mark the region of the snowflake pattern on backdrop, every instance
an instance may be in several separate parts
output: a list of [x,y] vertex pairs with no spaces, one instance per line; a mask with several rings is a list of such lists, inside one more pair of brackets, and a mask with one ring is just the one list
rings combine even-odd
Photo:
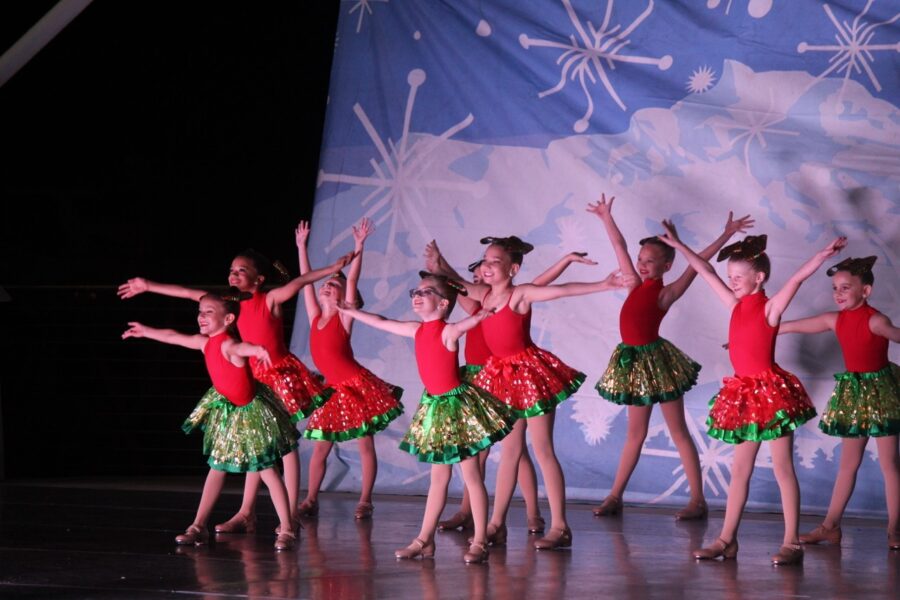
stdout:
[[531,38],[524,33],[519,36],[519,43],[527,50],[532,47],[545,47],[563,50],[556,62],[562,64],[560,79],[557,85],[539,93],[538,97],[543,98],[561,91],[565,87],[567,78],[578,80],[587,103],[586,113],[572,125],[575,132],[580,133],[586,131],[594,109],[593,98],[587,86],[586,78],[593,84],[599,79],[610,96],[622,110],[626,110],[626,105],[619,96],[610,80],[608,70],[615,71],[617,62],[655,65],[661,70],[666,70],[672,65],[673,59],[669,54],[659,58],[644,57],[620,54],[631,41],[627,38],[653,11],[653,0],[649,2],[648,7],[626,28],[620,31],[621,25],[610,26],[614,0],[608,0],[603,21],[599,29],[595,28],[591,21],[587,21],[585,26],[572,6],[571,0],[562,0],[576,33],[569,36],[570,44],[555,41]]

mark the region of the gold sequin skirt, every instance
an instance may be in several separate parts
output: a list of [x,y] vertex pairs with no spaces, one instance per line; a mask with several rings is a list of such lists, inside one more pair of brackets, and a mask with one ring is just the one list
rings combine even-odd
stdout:
[[547,414],[553,411],[557,405],[575,393],[584,381],[585,375],[562,362],[558,357],[547,351],[532,345],[518,354],[503,358],[491,356],[480,372],[475,376],[474,385],[485,390],[509,406],[518,418],[527,418]]
[[659,338],[650,344],[635,346],[620,343],[615,350],[604,374],[594,387],[602,397],[617,404],[644,406],[679,399],[696,384],[701,366],[664,338]]
[[423,392],[419,405],[400,444],[400,449],[417,457],[419,461],[437,464],[452,464],[476,455],[507,435],[511,430],[516,418],[505,404],[481,389],[466,383],[443,394],[436,396]]
[[203,453],[209,457],[208,462],[211,469],[235,473],[260,471],[273,467],[278,459],[294,450],[297,446],[298,432],[280,403],[266,386],[258,385],[255,397],[247,405],[238,407],[229,401],[213,387],[206,392],[182,426],[184,433],[190,433],[199,426],[204,433]]
[[815,409],[805,389],[796,376],[782,369],[777,364],[771,369],[750,377],[723,377],[723,386],[710,402],[710,412],[706,422],[709,436],[730,443],[769,441],[790,434],[798,427],[816,415]]
[[308,439],[321,441],[342,442],[374,434],[384,429],[403,412],[403,406],[399,401],[404,389],[386,383],[363,367],[357,375],[333,386],[333,393],[323,406],[316,410],[310,417],[303,435]]
[[293,354],[289,354],[266,370],[259,361],[251,361],[252,370],[254,378],[268,386],[281,401],[292,421],[296,422],[308,416],[316,409],[324,404],[331,392],[324,385],[321,379],[317,377]]
[[875,437],[896,435],[900,434],[900,366],[890,363],[880,371],[860,373],[846,372],[835,374],[836,384],[827,407],[820,420],[819,427],[826,434],[838,437]]

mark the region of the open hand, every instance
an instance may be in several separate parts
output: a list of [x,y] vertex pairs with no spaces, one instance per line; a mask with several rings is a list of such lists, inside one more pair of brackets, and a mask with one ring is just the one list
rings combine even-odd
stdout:
[[127,299],[148,291],[149,286],[146,280],[138,277],[130,279],[125,283],[118,287],[117,294],[121,299]]

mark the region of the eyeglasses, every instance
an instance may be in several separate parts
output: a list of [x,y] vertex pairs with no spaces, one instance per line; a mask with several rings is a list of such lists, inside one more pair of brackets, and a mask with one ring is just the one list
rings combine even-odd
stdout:
[[443,295],[433,288],[429,287],[419,289],[410,289],[409,294],[410,298],[421,297],[425,297],[429,296],[433,294],[446,299]]

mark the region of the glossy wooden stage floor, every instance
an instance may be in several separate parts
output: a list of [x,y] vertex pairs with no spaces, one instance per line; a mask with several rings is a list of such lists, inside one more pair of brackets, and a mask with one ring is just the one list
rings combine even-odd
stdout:
[[[742,527],[738,560],[696,563],[687,552],[715,536],[723,515],[714,512],[708,522],[676,523],[671,510],[627,507],[622,518],[595,519],[587,505],[570,505],[570,521],[575,534],[572,550],[538,553],[532,549],[521,506],[511,509],[509,546],[492,549],[488,565],[466,565],[461,561],[466,545],[464,533],[438,533],[436,560],[395,561],[392,550],[406,545],[417,534],[424,501],[422,497],[378,497],[372,521],[355,522],[353,516],[356,498],[342,494],[322,495],[320,518],[306,521],[296,552],[273,552],[275,519],[268,498],[260,496],[260,524],[256,534],[221,536],[209,547],[175,547],[173,537],[192,521],[201,480],[188,485],[117,483],[0,484],[0,598],[112,598],[135,599],[164,597],[362,599],[557,598],[897,598],[900,579],[900,553],[887,551],[884,521],[854,520],[845,523],[842,547],[809,547],[803,567],[773,567],[768,560],[782,538],[779,515],[748,515]],[[241,500],[233,486],[220,500],[214,523],[225,519]],[[817,517],[804,517],[804,527],[816,524]]]

